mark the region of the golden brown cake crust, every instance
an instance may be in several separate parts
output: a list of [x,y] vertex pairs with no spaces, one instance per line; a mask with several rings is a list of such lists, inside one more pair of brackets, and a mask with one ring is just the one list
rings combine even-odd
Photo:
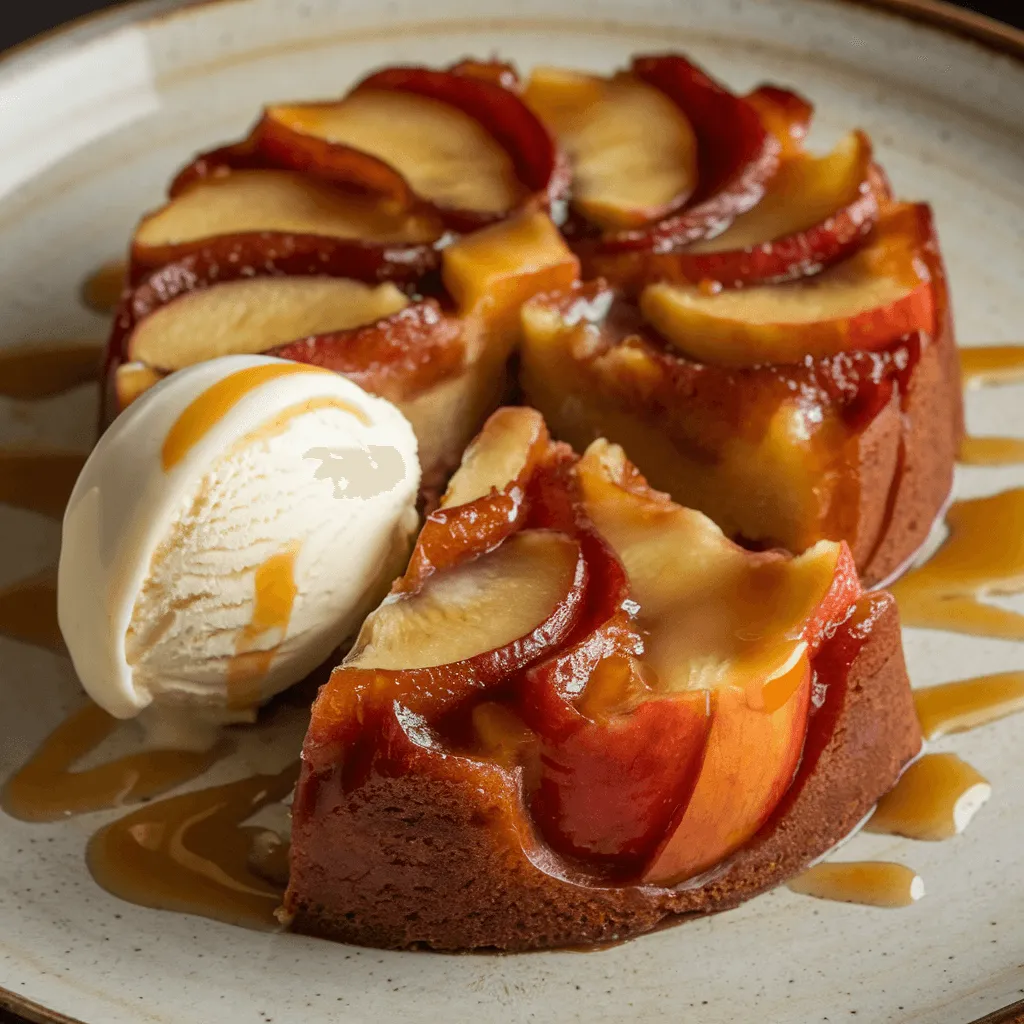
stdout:
[[[436,755],[417,745],[397,726],[356,781],[337,764],[319,771],[307,759],[295,802],[291,878],[285,908],[296,931],[363,945],[393,948],[525,950],[609,942],[644,933],[678,915],[711,913],[727,909],[784,881],[850,833],[920,748],[921,740],[901,652],[898,617],[892,597],[876,594],[862,599],[854,616],[822,650],[819,681],[828,686],[809,728],[803,765],[777,813],[755,838],[705,883],[680,890],[603,883],[561,860],[536,840],[521,802],[518,781],[500,768],[449,756],[439,771]],[[415,770],[420,759],[430,759],[429,772]]]

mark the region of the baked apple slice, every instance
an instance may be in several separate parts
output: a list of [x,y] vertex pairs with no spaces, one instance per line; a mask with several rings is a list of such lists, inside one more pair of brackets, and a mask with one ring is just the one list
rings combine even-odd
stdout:
[[[635,57],[628,74],[632,80],[659,91],[682,112],[696,137],[696,187],[681,208],[645,225],[606,230],[595,239],[583,234],[576,246],[586,261],[595,256],[639,250],[665,250],[718,234],[738,216],[755,206],[778,167],[781,144],[765,127],[754,105],[724,88],[682,56],[671,54]],[[624,175],[629,173],[629,164],[621,166]]]
[[262,277],[248,278],[187,292],[142,320],[128,338],[126,357],[131,362],[138,362],[160,370],[173,371],[206,359],[231,354],[257,354],[271,351],[285,342],[344,330],[390,317],[408,304],[408,298],[391,283],[373,286],[345,278],[315,277]]
[[369,197],[347,193],[308,176],[281,170],[241,171],[197,183],[175,196],[162,208],[146,216],[138,225],[132,247],[132,262],[143,268],[156,268],[198,250],[212,238],[244,236],[254,233],[323,237],[411,249],[434,242],[442,233],[441,225],[427,213],[396,213]]
[[700,285],[713,282],[729,287],[782,282],[816,274],[855,251],[879,218],[880,200],[872,180],[873,157],[870,142],[864,134],[856,131],[842,140],[830,154],[817,158],[804,153],[785,159],[758,204],[715,238],[668,252],[637,252],[592,256],[583,270],[587,276],[601,276],[635,293],[656,281]]
[[301,172],[322,181],[374,196],[392,211],[431,211],[439,215],[447,227],[465,231],[500,218],[530,202],[545,207],[564,193],[569,180],[562,160],[548,132],[519,96],[517,78],[511,66],[466,61],[442,71],[418,67],[390,67],[368,77],[341,100],[269,107],[247,140],[200,156],[179,175],[171,189],[175,196],[198,181],[257,167],[283,168]]
[[805,356],[822,357],[853,349],[878,349],[915,330],[934,334],[936,323],[935,295],[924,253],[934,242],[928,208],[905,204],[888,209],[865,245],[852,256],[816,277],[786,284],[717,291],[693,285],[658,283],[646,287],[639,300],[644,317],[677,349],[693,360],[721,365],[746,366],[768,363],[798,364]]
[[[842,619],[861,591],[846,545],[823,542],[794,560],[776,552],[752,554],[731,543],[710,520],[649,489],[625,459],[621,449],[597,441],[582,460],[578,472],[587,515],[625,566],[645,643],[644,662],[656,693],[698,695],[698,705],[707,702],[710,727],[694,787],[644,874],[645,881],[671,885],[701,873],[745,843],[767,819],[792,781],[802,750],[810,698],[811,661],[828,625]],[[663,569],[671,557],[677,561],[671,574]]]
[[791,90],[772,85],[764,84],[746,95],[745,99],[757,112],[764,128],[779,141],[781,159],[786,160],[804,153],[803,144],[811,125],[814,107],[805,97]]
[[567,151],[574,172],[572,206],[591,222],[605,229],[640,227],[682,207],[696,190],[698,179],[697,138],[683,110],[660,90],[624,73],[610,79],[553,68],[536,68],[532,73],[524,93],[525,102],[537,113]]

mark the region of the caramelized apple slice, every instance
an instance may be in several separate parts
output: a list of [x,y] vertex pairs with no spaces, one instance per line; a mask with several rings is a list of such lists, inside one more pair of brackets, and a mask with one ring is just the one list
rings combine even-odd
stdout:
[[494,492],[507,490],[511,487],[524,487],[534,467],[547,448],[549,436],[542,417],[536,410],[523,407],[505,407],[494,412],[464,454],[460,468],[453,476],[441,500],[441,508],[451,508],[471,503]]
[[603,228],[639,227],[684,206],[697,187],[697,139],[683,111],[658,89],[624,73],[609,79],[551,68],[534,69],[523,96],[569,153],[574,173],[573,206],[589,220]]
[[708,692],[713,717],[702,766],[691,795],[643,878],[647,881],[669,885],[700,873],[742,845],[767,819],[792,780],[802,749],[810,696],[810,657],[829,624],[843,619],[860,590],[845,545],[822,542],[795,560],[776,552],[752,554],[731,543],[705,516],[673,504],[667,497],[649,490],[618,448],[596,441],[581,461],[578,472],[587,514],[624,564],[638,608],[638,623],[646,634],[644,659],[655,693]]
[[887,212],[866,244],[856,254],[814,278],[786,284],[712,293],[695,286],[662,283],[649,286],[641,296],[641,310],[652,325],[680,351],[699,362],[736,366],[799,362],[806,356],[826,357],[850,349],[877,349],[914,330],[934,331],[934,295],[923,253],[932,242],[927,208],[904,205]]
[[760,203],[712,240],[667,253],[639,252],[594,257],[585,269],[588,276],[602,276],[635,292],[657,281],[681,283],[719,282],[730,288],[753,283],[776,283],[815,274],[854,251],[879,218],[879,198],[872,186],[872,153],[869,139],[858,131],[844,138],[832,153],[818,159],[804,154],[783,162]]
[[246,235],[257,231],[350,239],[382,245],[423,244],[434,241],[441,233],[441,225],[429,215],[388,212],[381,204],[366,197],[352,195],[301,174],[275,170],[241,171],[199,182],[177,195],[165,206],[144,218],[138,227],[133,244],[133,260],[146,267],[156,267],[185,256],[213,237]]
[[433,573],[491,550],[523,525],[525,488],[537,465],[550,448],[550,439],[542,418],[535,410],[520,407],[505,407],[493,413],[463,455],[461,465],[452,478],[441,500],[441,507],[430,514],[425,521],[405,575],[396,588],[403,591],[416,589]]
[[780,142],[766,130],[756,109],[747,101],[733,94],[680,55],[635,57],[631,70],[635,78],[660,90],[684,112],[697,137],[698,185],[688,204],[680,211],[644,227],[607,232],[598,239],[581,239],[576,248],[587,260],[595,255],[651,250],[664,251],[717,234],[737,217],[756,205],[779,164]]
[[373,744],[373,715],[384,715],[398,704],[419,721],[431,721],[473,695],[510,677],[565,639],[576,623],[587,574],[578,543],[559,533],[531,530],[516,534],[494,550],[428,579],[418,591],[393,594],[366,620],[353,649],[318,697],[315,720],[333,723],[331,736],[314,736],[318,744],[352,744],[361,738]]
[[366,390],[397,403],[405,402],[459,373],[464,366],[466,349],[464,325],[456,318],[443,313],[435,300],[423,300],[380,318],[370,317],[374,322],[358,327],[305,337],[267,351],[269,355],[322,367],[347,376]]
[[[392,67],[372,74],[357,87],[356,92],[366,89],[403,92],[449,105],[477,121],[504,149],[512,163],[518,183],[525,194],[519,201],[536,200],[544,210],[567,194],[570,182],[568,166],[547,129],[519,95],[518,79],[509,65],[464,61],[443,72],[419,67]],[[478,226],[489,219],[478,210],[464,209],[460,211],[448,208],[441,211],[450,226],[466,229]]]
[[128,339],[127,359],[165,370],[176,370],[220,355],[262,353],[291,340],[352,327],[385,318],[406,306],[408,299],[392,283],[373,287],[347,279],[308,277],[265,277],[239,280],[187,293],[142,320]]
[[440,207],[478,211],[485,214],[502,214],[517,206],[524,193],[507,152],[479,121],[450,104],[408,92],[363,86],[339,102],[270,107],[265,122],[271,127],[275,154],[279,159],[293,152],[299,156],[289,162],[304,169],[319,166],[335,168],[339,153],[347,160],[351,149],[371,156],[406,182],[412,193]]
[[775,137],[780,144],[783,161],[803,153],[803,142],[809,130],[814,110],[813,105],[801,95],[790,90],[771,85],[761,85],[744,98],[757,112],[765,129]]

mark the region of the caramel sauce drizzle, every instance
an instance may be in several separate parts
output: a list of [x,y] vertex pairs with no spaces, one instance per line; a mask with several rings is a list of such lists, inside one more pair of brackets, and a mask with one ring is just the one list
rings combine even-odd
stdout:
[[88,341],[63,343],[38,343],[0,348],[0,397],[24,401],[43,399],[61,394],[79,386],[95,382],[99,376],[103,347],[101,343]]
[[0,448],[0,503],[45,515],[58,520],[62,517],[70,495],[87,457],[87,453],[55,449],[11,448]]
[[84,305],[96,312],[103,314],[113,313],[117,306],[127,283],[127,265],[125,260],[114,260],[102,265],[85,279],[80,290],[80,296]]
[[956,502],[947,513],[948,538],[929,560],[890,587],[897,599],[903,625],[1014,640],[1024,639],[1024,615],[984,602],[986,596],[1024,593],[1024,487],[985,497]]
[[1000,436],[975,436],[967,435],[962,438],[957,461],[964,465],[985,466],[1000,466],[1024,463],[1024,439]]
[[274,913],[282,901],[282,889],[261,876],[266,873],[266,829],[242,824],[264,806],[285,799],[298,778],[299,764],[294,763],[276,775],[258,775],[225,785],[199,790],[148,805],[103,828],[92,837],[87,848],[87,863],[95,881],[114,896],[142,906],[193,914],[253,929],[271,931],[280,927]]
[[916,710],[925,738],[932,741],[946,735],[972,730],[1016,713],[1024,712],[1024,671],[996,674],[919,689],[914,692]]
[[20,581],[0,590],[0,636],[61,653],[66,651],[58,623],[57,613],[56,575],[54,570],[48,570],[36,576]]
[[204,752],[168,750],[149,750],[119,758],[90,769],[76,771],[73,767],[124,724],[91,702],[63,721],[35,752],[27,763],[7,781],[0,795],[0,805],[7,814],[24,821],[45,822],[116,807],[122,807],[152,798],[198,777],[231,751],[231,745],[225,741]]
[[959,350],[962,378],[965,387],[972,387],[1024,383],[1024,345],[1007,345],[978,346],[966,347]]
[[[298,591],[295,579],[295,564],[301,546],[297,541],[266,560],[255,572],[253,614],[250,622],[238,638],[236,654],[229,666],[227,675],[229,708],[242,709],[257,706],[261,701],[261,682],[270,670],[278,646],[285,638]],[[269,641],[273,646],[262,647]]]
[[870,832],[902,836],[918,840],[939,841],[949,839],[963,832],[975,814],[991,795],[991,785],[976,769],[952,753],[926,754],[907,769],[895,787],[881,798],[873,815],[865,827]]
[[877,861],[822,863],[811,867],[788,883],[788,888],[794,892],[822,899],[885,908],[898,908],[912,905],[924,895],[924,882],[912,869],[896,863]]
[[[302,373],[332,373],[319,367],[294,363],[262,364],[240,370],[216,382],[189,404],[169,430],[162,449],[162,464],[165,472],[170,471],[236,406],[252,391],[271,380]],[[343,408],[365,424],[369,424],[369,419],[363,411],[338,398],[323,398],[299,403],[286,411],[256,433],[262,436],[266,430],[281,430],[290,419],[319,407],[329,406]]]

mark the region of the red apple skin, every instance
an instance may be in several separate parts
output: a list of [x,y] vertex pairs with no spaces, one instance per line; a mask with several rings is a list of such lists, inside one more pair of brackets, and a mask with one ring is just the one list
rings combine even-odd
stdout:
[[814,275],[851,255],[864,245],[866,237],[877,222],[888,184],[876,176],[870,140],[858,131],[862,169],[862,185],[856,196],[817,224],[799,231],[744,248],[704,253],[681,249],[664,252],[648,250],[612,253],[599,252],[584,253],[584,276],[603,278],[635,296],[648,284],[658,281],[681,283],[712,282],[726,288],[758,284],[780,283]]
[[533,816],[542,833],[559,853],[610,866],[615,873],[630,876],[650,857],[681,807],[685,807],[699,778],[711,722],[706,692],[699,692],[644,702],[628,713],[613,716],[603,723],[581,718],[576,728],[556,743],[542,741],[539,748],[539,780],[531,804]]
[[649,250],[665,251],[718,233],[738,216],[752,208],[763,197],[765,185],[778,169],[781,147],[775,136],[766,130],[754,106],[730,92],[680,55],[668,54],[635,57],[630,71],[640,80],[662,91],[679,106],[691,123],[698,141],[698,189],[683,210],[644,228],[607,233],[596,238],[581,237],[576,245],[584,261],[594,255]]
[[798,155],[803,151],[803,143],[810,128],[814,107],[808,100],[796,92],[772,85],[766,84],[755,89],[744,98],[757,112],[763,125],[779,142],[783,159]]
[[[518,95],[518,78],[513,89],[509,87],[509,70],[507,66],[464,62],[447,71],[437,71],[422,67],[392,67],[372,74],[357,85],[353,91],[365,88],[405,91],[452,105],[476,120],[487,129],[508,152],[519,180],[534,197],[540,208],[550,210],[551,204],[567,197],[571,179],[568,162],[545,126]],[[471,211],[442,210],[447,226],[454,230],[471,230],[502,218]],[[484,72],[485,66],[501,70]]]
[[[478,121],[508,152],[519,180],[532,197],[526,203],[544,209],[567,196],[571,178],[568,162],[545,127],[520,98],[518,77],[510,65],[465,60],[444,71],[418,67],[390,67],[368,76],[353,91],[368,88],[409,92],[452,105]],[[246,140],[199,155],[177,175],[169,193],[174,197],[197,181],[239,169],[284,168],[301,171],[341,185],[375,193],[410,208],[421,203],[400,173],[379,159],[348,147],[297,133],[265,114]],[[501,219],[506,215],[436,207],[448,229],[467,232]]]
[[[321,275],[351,278],[369,283],[389,281],[410,286],[440,266],[440,255],[435,245],[428,243],[384,244],[367,241],[269,231],[210,237],[183,244],[153,247],[132,246],[128,284],[135,288],[150,283],[154,292],[179,294],[187,281],[190,289],[199,283],[221,282],[252,275],[252,271],[284,275]],[[154,274],[166,268],[164,277],[154,278]]]
[[466,348],[464,335],[465,325],[456,318],[444,313],[436,301],[431,299],[413,304],[378,322],[355,328],[300,339],[268,350],[267,355],[322,367],[344,375],[372,393],[393,401],[402,401],[456,374],[463,366]]
[[751,707],[746,691],[732,687],[720,688],[711,694],[714,704],[713,719],[701,770],[688,803],[642,875],[645,884],[673,885],[701,874],[719,863],[749,840],[768,820],[792,782],[803,750],[811,690],[812,672],[808,661],[804,659],[798,664],[799,676],[795,689],[781,707],[771,711]]
[[[504,646],[458,662],[434,667],[409,670],[364,669],[344,664],[335,670],[328,684],[322,688],[314,706],[314,720],[331,723],[330,730],[312,738],[319,750],[332,749],[336,759],[344,758],[347,765],[360,758],[359,751],[370,752],[379,738],[369,726],[393,709],[401,708],[404,727],[425,728],[486,691],[521,672],[571,635],[580,618],[587,581],[587,566],[579,549],[574,577],[567,593],[544,622],[527,634]],[[392,591],[402,594],[404,584],[400,579]]]

